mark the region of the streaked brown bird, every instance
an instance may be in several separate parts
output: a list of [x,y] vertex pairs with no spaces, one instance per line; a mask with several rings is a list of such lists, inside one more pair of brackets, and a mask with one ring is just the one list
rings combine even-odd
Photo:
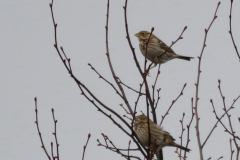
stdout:
[[[154,67],[156,67],[157,64],[162,64],[167,62],[168,61],[176,58],[185,60],[190,61],[193,57],[184,56],[176,54],[172,49],[168,47],[165,43],[153,34],[152,34],[150,38],[148,43],[147,54],[147,59],[154,63]],[[145,58],[146,46],[146,42],[148,39],[150,35],[150,32],[146,31],[140,31],[139,33],[135,34],[139,41],[140,42],[139,45],[141,52]],[[167,51],[165,54],[164,52],[167,50]],[[160,56],[161,55],[163,56]]]
[[[188,152],[191,151],[191,150],[178,144],[174,142],[175,140],[168,132],[164,131],[164,129],[160,126],[159,126],[150,119],[149,118],[150,132],[150,136],[151,134],[150,140],[151,138],[150,148],[153,144],[154,146],[154,139],[155,141],[157,146],[156,151],[157,159],[159,160],[159,152],[162,148],[167,146],[179,148]],[[148,120],[147,116],[143,115],[140,115],[135,118],[134,129],[141,143],[147,147],[149,147]]]

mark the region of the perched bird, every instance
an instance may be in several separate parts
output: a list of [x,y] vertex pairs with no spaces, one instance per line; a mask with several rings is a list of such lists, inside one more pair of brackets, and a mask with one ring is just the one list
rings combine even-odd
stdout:
[[[148,43],[147,54],[147,59],[154,63],[154,67],[158,64],[162,64],[168,61],[176,58],[185,60],[190,61],[193,57],[184,56],[180,55],[177,54],[162,41],[153,34],[152,34],[150,38]],[[145,58],[146,46],[146,42],[148,39],[150,35],[150,32],[146,31],[140,31],[139,33],[135,34],[139,41],[140,42],[139,45],[141,52]],[[167,50],[167,51],[165,54],[164,52]]]
[[[150,136],[151,134],[150,140],[151,138],[150,148],[153,144],[155,139],[156,147],[156,151],[157,159],[159,159],[159,150],[166,146],[175,147],[179,148],[188,152],[191,151],[191,150],[178,144],[174,142],[175,140],[168,132],[164,131],[164,129],[160,126],[159,126],[151,120],[149,118],[150,132]],[[135,118],[134,129],[141,143],[147,147],[149,147],[148,120],[147,116],[143,115],[140,115]]]

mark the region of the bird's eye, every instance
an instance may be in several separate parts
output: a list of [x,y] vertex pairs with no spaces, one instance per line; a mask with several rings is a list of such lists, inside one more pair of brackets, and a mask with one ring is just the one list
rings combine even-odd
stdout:
[[143,35],[144,35],[144,32],[140,33]]

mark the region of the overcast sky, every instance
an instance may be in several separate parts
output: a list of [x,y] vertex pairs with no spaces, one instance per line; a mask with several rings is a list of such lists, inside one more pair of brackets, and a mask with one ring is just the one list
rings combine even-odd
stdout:
[[[50,154],[50,143],[54,141],[54,126],[51,113],[51,108],[55,108],[55,116],[58,121],[57,127],[60,155],[60,159],[81,159],[83,147],[86,141],[88,133],[92,134],[85,156],[85,160],[102,159],[123,159],[122,157],[102,147],[97,146],[97,139],[103,142],[101,133],[107,134],[118,148],[127,148],[130,138],[123,133],[80,94],[79,89],[64,67],[54,47],[54,33],[49,4],[50,0],[35,1],[31,0],[10,0],[1,2],[0,9],[0,77],[1,81],[0,86],[0,157],[4,160],[20,159],[25,160],[42,160],[47,158],[41,146],[35,123],[34,97],[38,97],[39,124],[45,145]],[[187,0],[180,1],[176,0],[167,1],[161,0],[129,0],[128,7],[128,17],[130,37],[140,63],[143,68],[144,58],[140,52],[137,38],[133,35],[142,30],[149,30],[154,27],[154,34],[169,45],[179,36],[184,26],[189,26],[183,35],[183,39],[173,46],[174,51],[179,54],[197,58],[189,62],[181,60],[173,60],[161,66],[161,72],[157,87],[163,88],[160,94],[161,98],[157,112],[158,122],[173,100],[177,97],[185,83],[187,83],[183,96],[177,101],[164,121],[163,127],[175,137],[177,143],[181,143],[179,138],[181,131],[180,120],[184,111],[186,113],[184,124],[185,128],[191,117],[191,97],[195,97],[195,86],[197,75],[198,56],[200,55],[204,36],[204,29],[208,27],[213,17],[218,1],[214,0],[203,0],[199,1]],[[76,76],[103,102],[121,115],[126,114],[119,104],[124,103],[114,90],[96,75],[87,64],[91,63],[108,81],[114,82],[107,63],[105,41],[105,30],[107,5],[107,0],[54,0],[54,8],[55,19],[58,25],[58,44],[62,46],[71,60],[73,70]],[[213,99],[216,108],[219,115],[223,113],[223,105],[218,89],[218,79],[222,80],[222,89],[228,108],[232,102],[240,93],[240,64],[229,35],[229,18],[230,0],[222,2],[217,13],[218,17],[214,23],[209,33],[202,61],[202,71],[200,83],[199,102],[200,129],[201,141],[205,140],[216,121],[209,99]],[[124,21],[124,0],[111,0],[110,5],[109,30],[109,50],[114,69],[117,75],[122,81],[136,89],[142,81],[133,59],[132,54],[127,42]],[[230,158],[229,136],[219,123],[203,150],[205,160],[209,157],[216,159],[223,155],[225,160]],[[240,1],[234,1],[232,25],[235,40],[238,47],[240,47],[240,24],[239,20],[240,12]],[[199,157],[194,119],[191,131],[189,148],[193,151],[188,155],[189,160]],[[240,101],[235,104],[235,109],[230,112],[235,130],[240,136],[238,117],[240,117]],[[164,148],[164,154],[165,160],[178,159],[175,148]],[[131,105],[136,101],[137,94],[124,88]],[[145,100],[143,96],[139,103],[138,111],[146,111]],[[150,71],[149,84],[153,84],[154,79],[157,69]],[[184,146],[187,141],[184,137]],[[228,126],[226,118],[224,122]]]

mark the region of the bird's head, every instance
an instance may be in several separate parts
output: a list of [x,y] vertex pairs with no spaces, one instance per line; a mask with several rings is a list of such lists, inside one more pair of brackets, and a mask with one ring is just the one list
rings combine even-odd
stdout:
[[143,123],[147,123],[148,121],[148,120],[147,116],[143,115],[140,115],[135,118],[135,122],[136,124]]
[[143,40],[147,40],[149,38],[150,34],[150,32],[146,31],[141,31],[135,34],[135,35],[139,40],[139,41]]

